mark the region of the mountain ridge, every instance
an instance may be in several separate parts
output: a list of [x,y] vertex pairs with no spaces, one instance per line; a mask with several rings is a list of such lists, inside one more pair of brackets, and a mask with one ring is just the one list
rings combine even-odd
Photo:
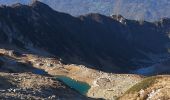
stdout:
[[[63,100],[71,98],[78,100],[101,100],[105,99],[110,100],[125,100],[130,99],[153,100],[169,98],[170,75],[159,75],[162,74],[170,74],[170,27],[170,19],[166,18],[159,21],[153,22],[131,20],[127,19],[120,15],[107,16],[96,13],[92,13],[76,17],[60,12],[55,11],[47,5],[38,1],[37,1],[29,5],[17,4],[10,6],[0,6],[0,37],[3,39],[0,39],[0,81],[0,97],[6,99],[16,98],[17,99],[61,99]],[[86,85],[87,89],[83,90],[83,96],[77,87],[74,88],[69,84],[69,80],[76,82],[83,86]],[[67,81],[63,81],[66,77]],[[81,84],[82,81],[84,85]]]
[[[12,8],[7,6],[7,7],[0,7],[1,17],[0,19],[2,24],[0,29],[1,33],[0,35],[6,35],[7,39],[10,43],[14,43],[21,46],[30,46],[32,47],[37,46],[46,50],[54,54],[58,57],[62,59],[65,63],[69,63],[82,64],[97,69],[114,72],[127,72],[138,68],[141,66],[148,66],[152,65],[158,61],[150,63],[142,62],[141,64],[140,60],[144,59],[152,62],[145,53],[149,52],[154,55],[168,54],[166,45],[170,42],[166,32],[163,30],[170,31],[166,28],[170,23],[164,25],[147,22],[146,21],[142,22],[124,19],[124,23],[117,19],[99,14],[94,13],[83,16],[78,17],[74,17],[68,14],[62,13],[52,10],[49,6],[38,1],[37,1],[30,5],[31,6],[23,5],[17,6]],[[138,59],[140,65],[135,65]]]
[[[84,14],[93,13],[100,13],[108,16],[117,14],[116,15],[120,14],[124,16],[129,19],[137,20],[141,20],[154,21],[164,17],[170,17],[169,7],[170,3],[168,0],[157,1],[153,0],[141,0],[143,1],[135,0],[92,0],[94,1],[88,0],[84,1],[78,0],[38,0],[47,4],[51,7],[57,11],[65,12],[66,13],[70,13],[71,15],[78,16]],[[1,0],[0,3],[3,4],[10,5],[17,2],[25,4],[29,4],[33,1],[29,0]],[[80,9],[77,9],[78,8]]]

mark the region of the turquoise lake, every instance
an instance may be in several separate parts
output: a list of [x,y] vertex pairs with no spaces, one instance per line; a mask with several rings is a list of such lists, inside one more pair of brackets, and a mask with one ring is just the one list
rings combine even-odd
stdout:
[[61,81],[63,82],[71,88],[74,89],[80,93],[84,95],[87,93],[90,88],[90,85],[86,83],[77,81],[68,77],[64,76],[57,76],[56,78]]

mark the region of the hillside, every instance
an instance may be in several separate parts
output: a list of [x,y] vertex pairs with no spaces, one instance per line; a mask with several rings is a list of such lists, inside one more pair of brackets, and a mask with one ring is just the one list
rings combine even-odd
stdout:
[[[166,18],[153,22],[131,20],[127,19],[120,15],[105,16],[105,15],[94,13],[87,14],[75,17],[68,14],[59,12],[54,10],[47,5],[38,1],[36,1],[28,5],[19,4],[19,3],[9,6],[0,6],[0,87],[0,98],[9,99],[13,98],[20,99],[55,99],[68,100],[68,98],[72,98],[75,100],[104,100],[102,99],[111,100],[121,99],[124,100],[139,99],[144,100],[148,97],[148,100],[156,99],[169,98],[169,92],[165,93],[169,88],[169,75],[156,76],[152,76],[158,74],[169,74],[170,70],[169,65],[170,59],[170,19]],[[86,85],[82,89],[81,85]],[[80,91],[76,90],[77,86]],[[77,82],[76,89],[74,87]],[[70,86],[69,84],[73,84],[74,86]],[[156,95],[158,93],[161,95]]]
[[75,100],[87,100],[89,99],[79,94],[66,86],[62,83],[61,82],[52,80],[52,78],[42,76],[28,73],[11,73],[13,74],[8,73],[4,73],[0,72],[0,98],[4,100],[9,100],[14,99],[12,100],[29,99],[47,99],[54,100],[58,99],[63,100],[67,100],[71,98]]
[[170,76],[168,75],[164,75],[160,76],[155,76],[144,79],[142,82],[140,82],[132,87],[121,97],[120,98],[119,100],[139,100],[137,99],[142,100],[168,100],[170,97],[169,86],[170,86],[169,82],[170,80]]
[[[156,100],[158,99],[163,100],[169,98],[169,94],[168,90],[169,84],[169,76],[167,75],[156,76],[150,77],[146,77],[137,75],[127,74],[121,74],[107,73],[89,68],[85,66],[81,65],[67,64],[69,65],[62,64],[59,60],[55,58],[51,58],[52,55],[49,53],[37,48],[34,49],[35,51],[30,51],[24,50],[15,46],[9,45],[1,45],[0,54],[0,81],[1,79],[0,86],[0,97],[4,99],[19,99],[23,98],[28,99],[57,99],[59,98],[63,100],[67,100],[69,98],[74,98],[74,100],[94,100],[90,98],[85,97],[79,94],[72,89],[71,89],[63,83],[55,79],[55,76],[66,76],[78,81],[85,82],[91,86],[86,95],[86,96],[94,98],[104,98],[95,100],[103,100],[103,99],[110,100],[132,100],[140,98],[140,100],[146,100],[147,97],[150,100]],[[38,54],[36,51],[42,52],[43,55]]]
[[[132,86],[139,82],[143,79],[143,77],[138,75],[119,74],[107,73],[100,71],[88,68],[88,67],[81,65],[69,64],[65,64],[61,63],[58,59],[50,57],[51,55],[49,53],[37,48],[37,51],[41,52],[46,53],[46,57],[45,55],[40,55],[35,52],[24,50],[20,49],[22,48],[17,48],[14,46],[9,45],[6,49],[0,49],[0,54],[4,56],[0,56],[0,60],[2,60],[3,64],[1,65],[0,70],[1,72],[12,73],[32,73],[48,76],[50,75],[54,80],[56,76],[64,76],[68,77],[77,81],[84,82],[90,85],[90,89],[87,90],[86,96],[93,98],[100,98],[112,100],[120,96],[128,89]],[[68,97],[72,95],[75,99],[79,99],[79,95],[69,93]],[[37,81],[33,84],[37,84],[38,82]],[[68,91],[63,89],[62,91]],[[42,96],[37,94],[37,95],[41,97]],[[62,98],[68,98],[66,97],[68,96],[64,97]],[[58,91],[60,90],[56,90],[56,92]],[[85,99],[89,99],[91,98],[87,98]],[[32,79],[29,80],[32,81]],[[68,94],[67,92],[66,95]]]
[[7,6],[1,6],[0,11],[0,21],[1,25],[0,30],[0,35],[2,38],[1,43],[6,43],[18,45],[20,47],[30,49],[36,47],[41,48],[53,54],[57,57],[61,59],[63,63],[72,64],[80,64],[85,65],[91,68],[102,70],[102,71],[119,73],[126,72],[130,72],[139,68],[151,66],[165,60],[168,60],[169,55],[168,50],[168,46],[170,41],[168,35],[170,23],[170,19],[163,19],[160,21],[153,23],[145,22],[140,22],[126,19],[122,17],[109,17],[99,14],[89,14],[82,16],[78,17],[74,17],[64,13],[57,12],[52,9],[47,5],[37,1],[29,6],[18,4],[12,5],[11,7]]

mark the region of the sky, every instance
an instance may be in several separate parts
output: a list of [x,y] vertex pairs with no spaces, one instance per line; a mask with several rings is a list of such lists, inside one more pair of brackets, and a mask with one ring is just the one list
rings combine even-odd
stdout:
[[[57,11],[68,13],[74,16],[78,16],[83,14],[92,13],[100,13],[109,16],[113,14],[120,14],[129,19],[141,20],[154,21],[164,17],[169,17],[170,19],[170,0],[38,0],[47,4]],[[12,4],[19,2],[20,3],[27,4],[31,2],[33,0],[0,0],[0,4],[5,4],[9,5]]]

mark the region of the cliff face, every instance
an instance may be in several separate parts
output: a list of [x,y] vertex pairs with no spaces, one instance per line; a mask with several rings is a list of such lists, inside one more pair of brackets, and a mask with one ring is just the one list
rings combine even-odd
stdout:
[[[170,42],[167,33],[170,20],[155,22],[155,23],[132,21],[134,20],[128,20],[122,17],[117,18],[113,16],[113,18],[98,14],[90,14],[78,17],[73,17],[67,14],[58,12],[55,11],[48,6],[38,1],[28,6],[19,4],[12,5],[11,7],[5,6],[0,6],[0,35],[2,38],[0,41],[1,43],[5,43],[4,42],[17,45],[23,48],[29,48],[38,47],[50,52],[54,54],[59,58],[65,63],[83,64],[93,68],[111,72],[128,72],[131,70],[137,69],[140,67],[150,66],[160,61],[162,55],[166,60],[169,56],[167,46],[169,42]],[[153,55],[156,58],[152,59]]]

